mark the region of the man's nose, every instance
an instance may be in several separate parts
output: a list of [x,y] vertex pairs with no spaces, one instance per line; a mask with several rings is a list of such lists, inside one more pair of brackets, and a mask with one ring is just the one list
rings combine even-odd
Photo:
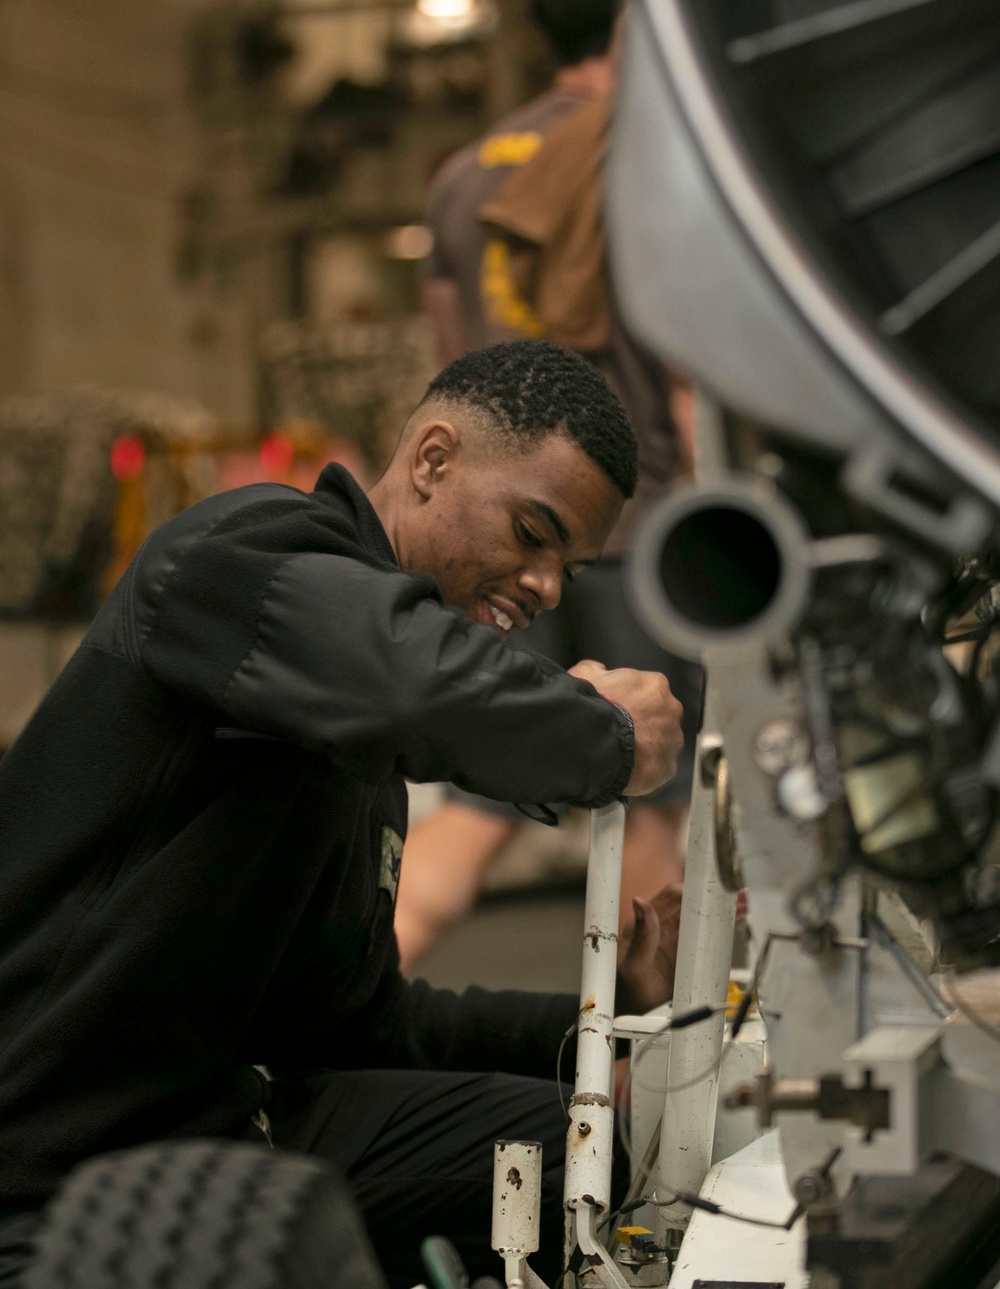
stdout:
[[537,604],[539,610],[552,610],[560,603],[562,587],[562,568],[553,561],[538,562],[524,570],[518,580],[520,589],[530,595]]

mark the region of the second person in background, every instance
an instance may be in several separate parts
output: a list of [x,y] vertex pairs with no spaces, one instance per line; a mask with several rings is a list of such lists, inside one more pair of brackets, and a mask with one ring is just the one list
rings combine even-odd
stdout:
[[[444,163],[431,185],[428,217],[435,242],[423,287],[424,306],[434,326],[440,362],[497,342],[528,337],[550,339],[574,349],[594,363],[617,392],[639,440],[638,489],[607,544],[603,560],[578,581],[565,584],[561,605],[525,632],[512,632],[509,644],[550,657],[566,668],[586,658],[608,666],[663,671],[684,708],[685,747],[676,778],[654,795],[632,802],[627,823],[622,890],[623,918],[628,918],[668,882],[680,880],[701,684],[700,669],[665,652],[636,620],[626,593],[623,564],[635,522],[673,478],[691,468],[687,387],[631,338],[618,315],[607,269],[602,197],[605,149],[614,94],[617,0],[533,0],[532,9],[559,66],[549,90],[500,121],[483,137]],[[514,807],[464,793],[450,785],[443,806],[410,828],[395,924],[404,967],[410,967],[455,922],[470,910],[489,868],[524,820]]]

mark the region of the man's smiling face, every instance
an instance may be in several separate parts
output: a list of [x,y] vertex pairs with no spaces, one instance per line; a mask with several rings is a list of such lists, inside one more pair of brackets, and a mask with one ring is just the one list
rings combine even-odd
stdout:
[[574,440],[555,431],[526,452],[507,452],[483,441],[478,434],[460,434],[452,449],[427,453],[421,478],[423,504],[412,529],[407,569],[429,573],[439,582],[445,601],[475,621],[497,629],[504,639],[513,627],[523,628],[538,613],[558,605],[565,579],[573,577],[597,559],[624,505],[621,492]]

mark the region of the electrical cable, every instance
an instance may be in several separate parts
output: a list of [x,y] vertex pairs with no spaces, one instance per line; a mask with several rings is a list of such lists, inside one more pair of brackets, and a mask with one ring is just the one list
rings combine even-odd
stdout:
[[735,1041],[746,1020],[754,1000],[754,992],[749,986],[744,992],[730,1023],[730,1041]]
[[640,1200],[659,1152],[663,1118],[661,1114],[651,1135],[645,1152],[639,1166],[635,1171],[630,1185],[622,1203],[622,1212],[629,1205]]
[[556,1078],[557,1092],[564,1117],[569,1118],[568,1110],[565,1101],[561,1071],[564,1051],[567,1042],[577,1030],[579,1024],[575,1021],[562,1037],[558,1048],[556,1066]]
[[877,912],[867,912],[865,916],[865,931],[877,945],[891,956],[900,972],[934,1014],[943,1018],[949,1013],[948,1005],[885,924]]
[[[634,1053],[629,1075],[623,1087],[623,1099],[631,1081],[648,1090],[665,1093],[685,1090],[717,1072],[745,1022],[754,999],[774,940],[788,938],[778,933],[771,933],[765,940],[744,993],[730,1021],[729,1032],[718,1057],[708,1068],[689,1080],[666,1088],[654,1087],[641,1081],[635,1074],[639,1061],[664,1033],[694,1024],[730,1010],[729,1003],[716,1007],[704,1006],[693,1009],[668,1022],[639,1045]],[[660,1200],[651,1194],[634,1197],[636,1182],[641,1187],[648,1177],[658,1150],[662,1121],[662,1115],[648,1144],[632,1185],[621,1206],[607,1215],[597,1227],[598,1234],[624,1216],[648,1204],[660,1208],[668,1208],[679,1202],[691,1208],[752,1226],[789,1231],[804,1213],[803,1205],[797,1203],[787,1218],[782,1222],[734,1212],[712,1201],[664,1183],[674,1197],[668,1201]],[[633,1159],[623,1112],[619,1117],[619,1128],[628,1156]],[[1000,1029],[995,1036],[1000,1039]]]
[[[726,1012],[729,1004],[719,1007],[699,1006],[666,1021],[664,1025],[641,1044],[633,1059],[633,1066],[637,1064],[641,1053],[648,1044],[670,1030],[682,1029],[705,1020],[721,1011]],[[577,1030],[577,1023],[575,1022],[561,1038],[557,1054],[556,1065],[556,1082],[559,1101],[565,1117],[569,1118],[563,1090],[562,1063],[566,1044]],[[623,1096],[631,1080],[631,1068],[623,1086]]]
[[[670,1201],[661,1201],[652,1196],[647,1196],[644,1201],[656,1207],[670,1207],[673,1203],[681,1202],[692,1208],[754,1226],[789,1231],[805,1212],[805,1206],[800,1202],[796,1204],[787,1218],[782,1222],[735,1213],[712,1201],[689,1192],[674,1190],[668,1184],[667,1188],[673,1192],[674,1199]],[[821,1176],[827,1177],[833,1165],[842,1153],[842,1146],[834,1148],[818,1170]]]
[[[639,1043],[633,1055],[628,1075],[623,1086],[623,1094],[630,1084],[634,1083],[648,1091],[666,1093],[672,1091],[680,1091],[710,1076],[712,1069],[676,1087],[658,1087],[645,1083],[637,1077],[636,1070],[649,1049],[666,1033],[686,1028],[694,1024],[699,1023],[728,1010],[728,1003],[718,1006],[702,1005],[669,1019],[657,1030]],[[713,1067],[719,1062],[713,1062]]]
[[648,1091],[660,1094],[674,1093],[686,1090],[711,1077],[720,1069],[729,1045],[723,1045],[718,1056],[711,1065],[691,1078],[675,1085],[661,1087],[649,1084],[638,1078],[636,1072],[640,1062],[648,1051],[668,1032],[674,1029],[681,1029],[728,1011],[729,1003],[719,1006],[702,1005],[670,1019],[659,1029],[642,1041],[635,1049],[622,1089],[620,1100],[622,1107],[617,1118],[620,1139],[633,1168],[636,1163],[633,1152],[630,1132],[624,1107],[633,1083]]
[[631,1201],[626,1201],[616,1210],[603,1219],[597,1229],[598,1234],[605,1227],[613,1224],[620,1219],[647,1205],[658,1208],[668,1208],[679,1202],[691,1208],[748,1225],[789,1232],[804,1213],[804,1207],[798,1202],[784,1221],[777,1221],[734,1212],[712,1201],[686,1191],[672,1191],[674,1198],[668,1201],[658,1200],[652,1193]]
[[[665,1094],[683,1091],[712,1076],[720,1070],[730,1046],[741,1030],[753,1001],[758,996],[760,984],[774,940],[800,938],[773,931],[766,938],[756,958],[750,978],[730,1024],[729,1043],[723,1045],[718,1058],[712,1065],[693,1078],[675,1086],[663,1088],[652,1087],[634,1076],[643,1054],[670,1028],[682,1028],[719,1013],[729,1011],[729,1003],[716,1007],[703,1006],[682,1014],[645,1040],[635,1051],[622,1090],[621,1101],[625,1102],[632,1081],[647,1090]],[[623,1109],[618,1116],[619,1137],[633,1168],[637,1172],[625,1113]],[[655,1141],[662,1125],[662,1117],[653,1135]]]
[[[622,1099],[625,1100],[634,1071],[646,1050],[667,1032],[683,1029],[702,1022],[720,1013],[725,1013],[730,1009],[727,1003],[720,1006],[701,1005],[668,1019],[661,1027],[641,1043],[634,1054],[622,1090]],[[566,1044],[579,1027],[575,1021],[563,1035],[558,1048],[556,1062],[556,1084],[560,1105],[565,1117],[569,1117],[563,1091],[562,1064]],[[729,1047],[724,1045],[719,1056],[710,1069],[672,1088],[662,1091],[681,1091],[709,1077],[720,1067]],[[641,1207],[644,1201],[639,1199],[608,1214],[595,1229],[597,1234],[610,1223],[635,1208]],[[625,1126],[625,1114],[622,1109],[617,1117],[622,1142],[631,1160],[631,1147]],[[568,1263],[556,1280],[554,1289],[559,1289],[572,1269]],[[659,1124],[646,1151],[651,1163],[655,1153],[654,1142],[658,1139]],[[748,1006],[744,1010],[744,1018]]]
[[606,1215],[597,1226],[595,1233],[599,1236],[603,1229],[612,1225],[619,1219],[630,1214],[643,1206],[648,1202],[645,1198],[641,1196],[637,1199],[624,1201],[620,1207]]
[[[652,1092],[663,1095],[672,1094],[686,1090],[700,1083],[713,1076],[721,1066],[724,1054],[728,1049],[729,1043],[727,1039],[719,1056],[707,1067],[694,1076],[675,1084],[660,1085],[648,1083],[641,1079],[633,1072],[631,1082],[646,1091]],[[635,1065],[645,1052],[636,1054]]]
[[642,1195],[659,1152],[663,1118],[661,1114],[653,1131],[641,1162],[634,1172],[630,1185],[621,1205],[598,1224],[596,1234],[599,1236],[602,1229],[610,1224],[612,1229],[604,1243],[607,1250],[613,1253],[615,1238],[613,1228],[614,1221],[626,1214],[630,1213],[643,1205]]
[[[617,1214],[633,1212],[633,1209],[642,1207],[643,1201],[640,1197],[660,1150],[660,1138],[664,1124],[664,1116],[660,1115],[638,1168],[634,1170],[634,1177]],[[733,1043],[743,1026],[754,1000],[756,985],[766,954],[758,954],[753,973],[729,1023],[729,1042]],[[695,1012],[686,1012],[683,1017],[677,1017],[689,1025],[695,1022]],[[622,1126],[621,1133],[622,1142],[631,1157],[631,1150],[625,1140],[625,1130]],[[728,1002],[725,1008],[710,1008],[711,1014],[721,1011],[730,1011]],[[769,936],[765,948],[770,947],[773,936]],[[606,1225],[610,1218],[605,1218],[601,1225]],[[718,1063],[722,1066],[722,1053]],[[695,1009],[704,1013],[705,1008]]]
[[788,1231],[802,1215],[804,1210],[801,1204],[796,1204],[788,1218],[782,1222],[735,1213],[714,1202],[692,1193],[680,1190],[671,1192],[675,1197],[669,1201],[658,1200],[652,1196],[647,1196],[639,1203],[646,1203],[659,1208],[669,1207],[679,1202],[698,1210],[714,1215],[721,1216],[750,1225]]

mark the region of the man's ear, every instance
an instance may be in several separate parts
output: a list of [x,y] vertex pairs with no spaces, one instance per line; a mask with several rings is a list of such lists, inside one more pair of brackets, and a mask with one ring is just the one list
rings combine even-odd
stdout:
[[434,419],[419,428],[414,436],[413,450],[411,456],[411,480],[415,489],[424,500],[429,500],[435,488],[448,477],[461,450],[461,436],[456,427],[448,421]]

